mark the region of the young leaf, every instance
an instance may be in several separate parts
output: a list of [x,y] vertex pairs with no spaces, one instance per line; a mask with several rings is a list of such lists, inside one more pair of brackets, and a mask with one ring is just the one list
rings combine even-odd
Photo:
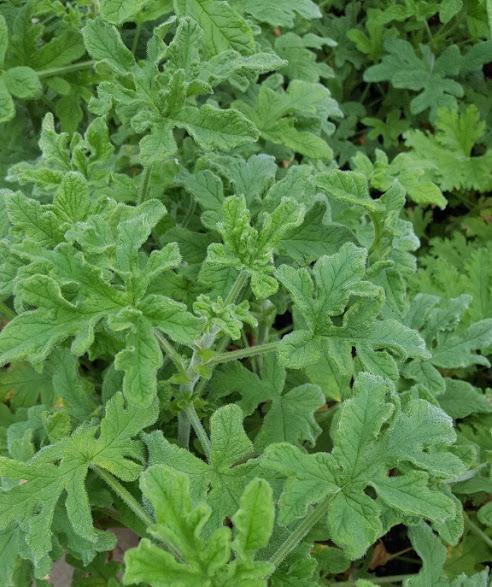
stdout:
[[[142,539],[137,548],[127,551],[125,557],[126,567],[124,583],[131,584],[151,580],[156,587],[167,585],[186,586],[210,584],[225,586],[229,582],[254,581],[254,585],[266,586],[266,578],[273,569],[268,563],[256,562],[254,558],[255,552],[267,544],[272,533],[273,519],[272,491],[268,484],[260,479],[253,480],[246,488],[241,497],[239,508],[233,518],[235,538],[231,545],[231,530],[219,525],[206,539],[203,535],[203,528],[212,512],[206,502],[201,501],[193,506],[188,476],[164,465],[154,465],[145,472],[141,480],[142,490],[153,506],[156,522],[150,529],[151,534],[157,539],[169,545],[179,559],[152,544],[148,539]],[[237,559],[230,562],[231,546],[236,553]]]

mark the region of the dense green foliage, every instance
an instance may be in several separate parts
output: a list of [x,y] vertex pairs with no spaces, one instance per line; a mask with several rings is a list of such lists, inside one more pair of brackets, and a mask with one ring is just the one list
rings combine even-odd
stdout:
[[[0,180],[0,585],[7,587],[47,586],[54,562],[63,557],[72,568],[74,587],[133,585],[157,587],[305,587],[334,584],[367,586],[381,581],[411,587],[487,587],[492,553],[492,400],[488,355],[492,350],[492,206],[487,198],[492,186],[492,3],[488,0],[372,0],[365,2],[294,0],[7,0],[0,3]],[[127,528],[140,539],[121,562],[113,559],[116,527]]]

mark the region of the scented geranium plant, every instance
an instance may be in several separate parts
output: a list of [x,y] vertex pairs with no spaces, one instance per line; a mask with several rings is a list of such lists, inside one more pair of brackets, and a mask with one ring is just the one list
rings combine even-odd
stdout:
[[[459,2],[427,2],[383,8],[384,3],[368,3],[217,0],[105,0],[75,3],[22,1],[0,4],[0,119],[8,145],[1,157],[0,224],[0,584],[11,587],[52,585],[51,572],[63,559],[74,586],[272,587],[393,583],[408,587],[489,585],[487,562],[491,560],[490,395],[486,389],[492,334],[485,193],[491,186],[483,94],[491,45],[474,19],[483,9]],[[118,560],[115,528],[126,529],[135,544]],[[459,221],[437,210],[464,204],[467,214]],[[432,215],[442,219],[443,232],[432,231]],[[474,30],[473,38],[461,38],[463,21]],[[428,30],[429,42],[422,45],[418,27]],[[457,42],[445,47],[452,30]],[[466,87],[469,103],[459,106]]]

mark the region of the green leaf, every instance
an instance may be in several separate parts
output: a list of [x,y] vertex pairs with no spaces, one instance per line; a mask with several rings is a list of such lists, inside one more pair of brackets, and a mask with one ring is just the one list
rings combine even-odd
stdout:
[[457,45],[449,45],[436,59],[428,46],[424,45],[420,46],[422,58],[418,57],[410,43],[406,40],[390,38],[385,41],[385,48],[388,53],[383,58],[382,63],[369,67],[364,74],[364,80],[368,82],[389,81],[396,88],[403,88],[422,92],[409,103],[412,114],[418,114],[429,108],[433,110],[444,106],[448,107],[455,105],[455,98],[463,96],[463,86],[449,77],[457,76],[460,69],[461,56]]
[[9,35],[7,23],[4,16],[0,14],[0,65],[3,66],[5,59],[6,52],[8,48],[9,40]]
[[475,364],[480,365],[489,366],[489,362],[485,357],[474,352],[474,351],[489,347],[492,343],[492,319],[478,321],[473,324],[465,331],[461,331],[459,334],[446,332],[437,337],[438,346],[432,353],[432,362],[435,366],[443,368],[450,368],[464,367]]
[[[436,408],[422,401],[422,409],[439,411],[433,415],[442,419],[442,425],[429,432],[430,414],[428,420],[412,406],[403,410],[391,401],[391,386],[380,378],[364,373],[357,378],[354,389],[354,397],[343,403],[332,434],[333,448],[330,454],[322,453],[306,454],[301,450],[285,443],[271,445],[265,450],[261,465],[287,478],[280,500],[280,521],[285,524],[305,515],[308,507],[331,495],[331,505],[325,522],[331,539],[343,548],[351,558],[359,558],[384,531],[381,517],[384,513],[384,504],[400,516],[411,515],[440,522],[455,516],[455,504],[443,490],[430,483],[428,472],[410,470],[403,464],[405,460],[423,468],[429,468],[429,461],[454,458],[450,452],[440,452],[440,447],[451,444],[454,439],[452,422]],[[381,501],[376,501],[364,491],[369,485],[375,490]],[[413,421],[413,436],[402,431]],[[436,452],[424,455],[423,445]],[[418,423],[421,428],[416,431],[414,426]],[[394,469],[393,475],[388,477],[388,472]]]
[[206,62],[202,63],[200,74],[200,78],[214,86],[221,82],[231,80],[233,76],[242,75],[257,75],[279,69],[286,64],[285,60],[280,59],[275,53],[259,52],[245,56],[233,50],[226,50],[219,53]]
[[101,5],[101,15],[103,19],[115,25],[118,25],[122,23],[133,19],[140,11],[145,4],[145,0],[102,0]]
[[316,58],[316,53],[307,48],[309,46],[305,39],[292,32],[288,32],[277,37],[274,44],[275,49],[279,56],[287,61],[287,66],[282,69],[288,78],[295,80],[304,80],[308,82],[317,82],[322,78],[330,78],[334,76],[332,68],[326,63],[319,63]]
[[3,82],[8,90],[13,96],[24,99],[31,99],[39,97],[41,95],[42,89],[41,83],[37,74],[31,67],[20,66],[9,69],[2,77]]
[[443,190],[464,189],[476,189],[480,191],[487,191],[492,185],[492,173],[490,169],[492,158],[492,149],[488,149],[481,155],[472,154],[473,146],[482,139],[486,124],[480,120],[480,115],[475,105],[469,105],[462,113],[458,113],[457,109],[440,108],[437,112],[434,134],[416,130],[406,131],[405,136],[405,142],[412,150],[406,157],[416,166],[422,165],[424,161],[431,176]]
[[413,546],[423,561],[423,567],[417,578],[406,580],[406,585],[413,586],[422,585],[429,580],[432,584],[437,584],[441,574],[446,557],[446,551],[445,547],[442,543],[433,533],[430,527],[424,523],[418,526],[414,526],[410,529],[409,533]]
[[81,174],[74,172],[69,172],[64,176],[60,185],[53,199],[53,210],[57,217],[63,222],[72,223],[83,220],[88,216],[90,209],[90,203],[87,183]]
[[253,52],[254,45],[253,34],[246,22],[231,6],[228,2],[215,0],[174,0],[175,11],[178,17],[188,16],[195,20],[203,30],[205,47],[208,54],[213,55],[229,49],[236,49],[239,53],[248,55]]
[[[328,340],[351,344],[361,349],[361,354],[375,363],[382,362],[382,371],[395,372],[396,366],[388,353],[382,356],[374,354],[385,348],[398,355],[427,358],[429,354],[424,342],[416,332],[393,319],[377,320],[382,304],[381,291],[376,285],[362,279],[365,273],[366,251],[350,243],[345,243],[336,254],[319,258],[311,272],[306,269],[297,270],[285,265],[278,268],[275,274],[290,293],[303,321],[302,327],[282,339],[279,354],[281,362],[292,369],[312,365],[320,359],[323,346]],[[341,315],[352,296],[360,298],[345,311],[342,326],[335,326],[332,316]]]
[[14,103],[12,97],[5,84],[3,79],[0,76],[0,122],[5,122],[10,120],[14,117],[15,113],[15,108]]
[[[312,124],[313,118],[318,120],[320,126],[326,123],[328,115],[340,116],[340,110],[332,108],[333,102],[328,91],[319,84],[303,82],[294,79],[289,86],[287,92],[276,92],[264,84],[260,86],[254,105],[241,101],[234,102],[234,106],[246,114],[255,125],[264,139],[275,144],[282,145],[307,157],[318,159],[328,159],[332,158],[332,152],[325,139],[314,132],[303,130],[303,118],[309,119]],[[298,99],[301,95],[314,97],[314,103],[308,102]]]
[[253,453],[253,445],[244,431],[242,423],[243,417],[241,409],[235,405],[224,405],[213,414],[210,421],[210,435],[212,447],[210,460],[208,464],[198,458],[191,453],[170,443],[158,432],[148,435],[146,440],[150,453],[152,464],[165,464],[190,476],[192,496],[202,497],[209,486],[208,502],[212,509],[211,524],[221,524],[224,518],[231,515],[238,509],[240,496],[245,487],[254,476],[258,466],[256,461],[246,461]]
[[124,371],[125,375],[123,382],[123,393],[130,402],[146,405],[153,400],[157,391],[157,371],[162,363],[162,356],[160,348],[155,338],[152,325],[148,320],[141,316],[135,316],[130,319],[132,324],[125,340],[125,348],[116,355],[114,365],[116,369]]
[[200,108],[190,107],[184,107],[176,114],[172,118],[175,125],[186,130],[197,142],[203,149],[213,149],[228,150],[243,144],[257,140],[258,136],[255,126],[239,112],[232,109],[222,110],[209,105],[205,105]]
[[208,266],[231,267],[237,270],[244,270],[250,275],[252,291],[257,298],[265,298],[274,293],[278,286],[272,275],[273,270],[272,261],[273,254],[286,232],[297,226],[302,222],[304,210],[302,206],[298,206],[292,199],[284,198],[271,214],[266,212],[262,217],[263,223],[260,231],[252,227],[250,222],[251,218],[244,196],[227,198],[224,202],[223,213],[223,222],[219,223],[217,228],[222,235],[224,244],[214,243],[208,247],[207,257],[204,269]]
[[31,198],[27,198],[21,192],[17,192],[9,197],[7,201],[7,214],[12,225],[16,228],[23,231],[26,237],[30,238],[42,246],[54,246],[60,242],[62,238],[58,219],[53,212],[42,207],[39,202]]
[[254,552],[266,547],[268,543],[273,530],[274,518],[274,510],[273,505],[272,490],[269,484],[265,481],[261,479],[255,479],[249,483],[242,495],[240,501],[240,508],[233,517],[232,520],[235,530],[235,534],[234,549],[240,557],[248,559]]
[[260,0],[235,0],[232,5],[238,5],[239,9],[246,12],[258,21],[267,23],[273,26],[281,26],[292,27],[294,23],[294,18],[298,15],[306,19],[313,19],[321,17],[321,13],[316,3],[310,0],[302,0],[298,3],[293,0],[280,0],[274,4],[266,4]]
[[34,562],[41,560],[52,549],[51,528],[55,507],[66,491],[65,505],[70,523],[77,535],[94,543],[101,531],[93,529],[89,500],[85,487],[85,482],[90,466],[95,465],[105,469],[124,481],[136,480],[142,467],[137,462],[141,457],[140,444],[132,439],[144,428],[154,422],[157,416],[157,405],[150,408],[125,407],[122,395],[118,394],[107,403],[105,415],[99,426],[87,425],[77,430],[71,437],[64,439],[40,452],[28,464],[0,456],[0,476],[23,482],[12,486],[10,490],[4,492],[0,509],[0,527],[5,530],[13,521],[22,527]]
[[209,170],[203,170],[193,174],[185,173],[180,177],[180,182],[183,186],[195,199],[203,210],[201,217],[201,221],[205,227],[214,230],[218,222],[222,219],[222,215],[224,199],[224,191],[223,184],[219,177]]
[[327,193],[329,197],[346,204],[351,204],[361,206],[370,211],[377,211],[379,207],[377,202],[370,198],[368,185],[365,177],[358,173],[336,170],[318,175],[316,181],[317,185]]
[[[194,506],[190,492],[190,482],[187,475],[164,465],[154,465],[143,474],[141,480],[142,491],[153,506],[156,522],[150,529],[152,536],[170,546],[181,562],[144,538],[136,548],[130,549],[125,555],[126,565],[124,583],[129,584],[151,580],[156,587],[172,584],[178,586],[202,585],[212,583],[226,585],[227,581],[256,580],[254,585],[266,586],[266,576],[272,572],[271,564],[253,561],[255,552],[268,543],[272,531],[273,521],[272,490],[264,480],[254,479],[246,488],[240,499],[239,509],[233,517],[235,538],[231,545],[231,529],[219,525],[206,538],[202,536],[204,527],[211,513],[210,507],[203,500]],[[239,558],[230,562],[231,546]]]
[[455,16],[459,13],[463,6],[462,0],[444,0],[440,8],[439,13],[440,19],[443,24],[447,23]]
[[477,388],[465,381],[450,379],[445,379],[446,386],[445,391],[439,398],[439,404],[452,418],[457,419],[465,418],[474,413],[489,413],[492,409],[492,402],[489,396],[485,395]]
[[269,407],[255,440],[255,444],[258,448],[262,448],[274,442],[287,442],[300,446],[307,442],[313,445],[320,430],[313,413],[324,404],[323,395],[317,386],[310,384],[304,384],[285,391],[286,370],[279,365],[277,358],[273,355],[268,355],[262,359],[262,366],[260,377],[239,363],[234,363],[225,367],[214,375],[210,385],[214,393],[221,397],[237,392],[241,395],[240,406],[246,415],[252,414],[260,405],[269,402]]
[[94,60],[107,62],[106,63],[119,74],[124,75],[135,65],[135,61],[131,52],[125,47],[117,30],[115,27],[101,20],[89,20],[82,30],[85,45],[88,52]]
[[27,359],[34,364],[42,362],[56,345],[73,336],[83,337],[91,335],[95,322],[105,313],[104,309],[78,309],[64,298],[57,283],[49,277],[36,276],[26,279],[22,284],[22,294],[25,299],[36,305],[46,302],[46,306],[32,311],[28,311],[19,315],[4,328],[0,335],[0,363],[4,364],[18,359]]
[[226,304],[220,295],[216,300],[211,300],[210,296],[199,295],[193,306],[195,313],[206,318],[208,329],[217,328],[235,340],[241,338],[241,332],[243,327],[243,323],[247,323],[254,327],[258,325],[257,319],[253,316],[249,309],[249,302],[245,300],[239,304]]

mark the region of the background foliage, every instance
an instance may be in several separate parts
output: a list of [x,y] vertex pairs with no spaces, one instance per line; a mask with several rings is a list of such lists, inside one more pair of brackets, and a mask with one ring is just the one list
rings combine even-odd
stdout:
[[[490,354],[492,347],[492,137],[491,133],[492,3],[487,0],[318,1],[304,0],[80,0],[0,1],[0,183],[0,365],[0,584],[8,586],[48,585],[53,562],[63,557],[73,569],[73,586],[128,585],[279,587],[324,585],[487,586],[492,555]],[[121,563],[112,559],[115,526],[127,527],[141,539]]]

